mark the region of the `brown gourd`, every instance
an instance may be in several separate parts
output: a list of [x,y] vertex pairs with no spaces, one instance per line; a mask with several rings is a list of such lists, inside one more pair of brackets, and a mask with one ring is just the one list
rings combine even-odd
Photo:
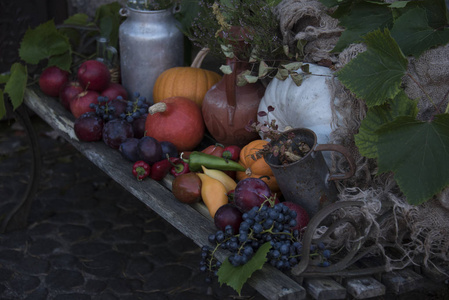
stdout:
[[190,67],[175,67],[166,70],[158,76],[153,89],[153,99],[154,103],[160,102],[164,99],[171,97],[184,97],[190,99],[196,103],[201,107],[206,92],[215,84],[221,80],[221,75],[212,71],[200,68],[201,63],[208,51],[208,49],[202,49],[199,53]]

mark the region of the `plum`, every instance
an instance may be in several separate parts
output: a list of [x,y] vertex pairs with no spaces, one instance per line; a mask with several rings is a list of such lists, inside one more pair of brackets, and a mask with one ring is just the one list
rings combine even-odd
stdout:
[[234,191],[234,202],[241,210],[245,212],[249,211],[252,207],[256,206],[260,206],[264,201],[273,196],[269,187],[262,179],[256,178],[246,178],[240,181],[239,181]]
[[79,140],[87,142],[98,141],[102,139],[102,133],[104,125],[103,119],[98,116],[92,112],[88,112],[83,114],[75,120],[74,125],[74,131]]
[[305,209],[300,205],[296,203],[287,201],[283,202],[281,202],[291,210],[295,211],[297,214],[296,218],[297,224],[296,226],[291,229],[293,230],[300,230],[304,229],[307,225],[309,221],[309,216]]
[[127,138],[124,142],[120,144],[119,149],[120,152],[123,158],[132,162],[135,162],[141,159],[140,158],[138,151],[138,147],[139,139],[134,137],[135,138]]
[[133,137],[132,125],[124,120],[120,119],[114,119],[105,123],[103,130],[103,140],[105,144],[114,149],[119,149],[120,145],[127,139]]
[[[162,154],[162,148],[159,142],[154,138],[149,136],[145,136],[140,139],[138,145],[138,152],[141,160],[145,161],[146,162],[151,165],[163,159]],[[131,123],[127,123],[131,126],[132,127]]]
[[238,207],[232,204],[225,204],[218,209],[215,214],[214,219],[214,223],[216,227],[220,230],[225,231],[226,225],[230,225],[233,229],[234,234],[239,232],[240,223],[243,221],[242,217],[243,213]]
[[175,145],[172,143],[168,141],[162,141],[160,142],[162,149],[162,154],[163,158],[166,158],[167,153],[169,157],[178,157],[178,151]]

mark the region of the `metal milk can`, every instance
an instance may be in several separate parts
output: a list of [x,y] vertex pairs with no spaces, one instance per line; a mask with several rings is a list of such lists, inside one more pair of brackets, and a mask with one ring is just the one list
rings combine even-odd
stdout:
[[177,26],[178,24],[173,14],[174,9],[172,8],[161,10],[140,10],[127,6],[120,10],[120,14],[128,18],[120,25],[119,32],[120,65],[121,79],[122,84],[128,92],[131,98],[136,91],[142,96],[146,97],[148,103],[153,105],[153,86],[158,76],[167,69],[183,65],[184,56],[183,35]]

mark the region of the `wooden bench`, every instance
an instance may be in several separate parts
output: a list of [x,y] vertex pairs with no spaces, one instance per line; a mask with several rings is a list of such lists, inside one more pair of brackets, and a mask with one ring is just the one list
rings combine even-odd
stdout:
[[[171,224],[200,247],[208,244],[208,236],[217,230],[205,206],[201,203],[190,205],[184,204],[175,199],[171,191],[172,176],[168,175],[163,181],[159,182],[150,179],[140,182],[135,180],[130,171],[133,163],[124,160],[119,152],[110,148],[102,142],[80,142],[73,131],[74,117],[54,98],[46,96],[36,87],[26,88],[24,99],[26,106],[46,122],[79,151],[99,168],[128,191]],[[422,276],[409,268],[406,275],[402,272],[373,276],[369,275],[357,277],[330,276],[298,277],[284,273],[270,266],[266,265],[249,279],[248,283],[264,297],[271,300],[280,299],[306,299],[307,297],[315,299],[344,299],[348,298],[361,299],[385,296],[388,291],[398,294],[410,291],[414,286],[419,287],[416,282],[422,280]],[[222,261],[228,256],[226,252],[218,251],[216,255],[218,260]]]

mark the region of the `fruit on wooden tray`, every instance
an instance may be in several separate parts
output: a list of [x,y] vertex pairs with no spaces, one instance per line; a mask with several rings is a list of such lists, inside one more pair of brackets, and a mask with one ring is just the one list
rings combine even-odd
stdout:
[[140,159],[146,162],[151,165],[158,161],[162,160],[163,159],[162,154],[162,148],[159,142],[154,138],[150,136],[145,136],[140,139],[139,140],[138,144],[137,149]]
[[203,173],[209,176],[218,180],[225,186],[227,194],[230,191],[234,190],[237,184],[231,177],[222,171],[213,169],[208,169],[204,166],[202,166]]
[[243,221],[242,216],[242,211],[234,204],[229,203],[220,207],[216,212],[214,218],[214,223],[217,228],[223,231],[225,231],[227,225],[232,226],[233,232],[238,232],[239,227],[241,222]]
[[63,85],[69,81],[69,72],[61,69],[55,66],[52,66],[45,69],[41,74],[39,78],[39,85],[41,90],[47,95],[54,97],[58,97],[61,89]]
[[242,180],[246,178],[262,178],[263,181],[268,184],[268,185],[273,192],[279,192],[280,190],[276,181],[276,179],[269,165],[265,161],[262,156],[261,158],[255,157],[256,153],[260,150],[263,149],[264,145],[268,144],[268,141],[264,140],[254,140],[249,143],[242,148],[240,152],[239,159],[239,163],[247,169],[243,172],[237,172],[236,175],[237,180]]
[[113,82],[109,82],[109,83],[106,88],[102,91],[100,95],[106,97],[110,100],[117,99],[115,98],[121,97],[121,98],[126,100],[129,98],[126,90],[121,84]]
[[69,81],[63,85],[59,93],[59,99],[61,103],[64,107],[65,108],[70,111],[70,104],[73,99],[78,95],[84,91],[84,90],[78,81]]
[[220,181],[202,173],[197,173],[201,180],[202,181],[201,196],[204,203],[208,209],[211,217],[214,218],[216,211],[223,205],[228,204],[228,199],[226,189],[224,185]]
[[168,157],[178,157],[179,154],[177,149],[175,145],[171,142],[167,141],[161,141],[160,144],[162,148],[162,156],[164,159]]
[[291,210],[296,212],[296,219],[297,225],[294,227],[292,227],[292,230],[301,230],[305,228],[309,222],[310,219],[308,214],[304,208],[300,205],[296,203],[287,201],[281,202]]
[[99,117],[93,112],[85,113],[75,120],[74,125],[74,131],[79,140],[87,142],[98,141],[102,139],[102,133],[104,124],[103,119]]
[[145,128],[146,118],[147,114],[143,114],[145,115],[140,116],[132,121],[133,130],[134,134],[134,137],[139,138],[141,138],[145,136]]
[[89,90],[85,90],[76,96],[75,97],[70,103],[70,110],[75,117],[76,118],[87,112],[95,112],[95,108],[92,108],[91,104],[98,104],[98,98],[99,94],[97,92]]
[[262,179],[256,178],[245,178],[237,183],[237,185],[234,191],[234,202],[242,211],[246,212],[255,206],[259,206],[268,198],[272,197],[272,192],[269,187]]
[[124,120],[122,119],[114,119],[105,123],[103,130],[103,140],[105,144],[114,149],[119,149],[120,144],[121,144],[127,139],[133,137],[132,125]]
[[134,162],[135,162],[141,159],[140,158],[138,151],[138,144],[140,139],[133,137],[129,138],[128,138],[120,144],[119,148],[120,154],[121,152],[122,157],[129,161]]
[[173,179],[172,184],[172,191],[176,199],[181,202],[190,204],[199,202],[201,199],[201,195],[202,181],[196,173],[190,172],[191,173],[186,173],[178,176]]
[[205,95],[208,90],[221,79],[221,75],[212,71],[199,68],[189,67],[176,67],[164,71],[164,72],[159,75],[154,85],[153,92],[153,99],[155,103],[159,102],[170,97],[184,97],[190,99],[199,106],[201,106]]
[[147,135],[154,137],[159,141],[170,141],[176,146],[179,152],[192,150],[199,145],[204,136],[205,128],[200,108],[190,99],[182,97],[173,97],[165,99],[160,102],[153,105],[149,108],[145,126]]
[[78,69],[77,73],[77,77],[82,86],[86,89],[101,92],[107,88],[111,81],[111,75],[109,70],[107,66],[103,63],[99,61],[95,60],[88,60],[83,62]]

